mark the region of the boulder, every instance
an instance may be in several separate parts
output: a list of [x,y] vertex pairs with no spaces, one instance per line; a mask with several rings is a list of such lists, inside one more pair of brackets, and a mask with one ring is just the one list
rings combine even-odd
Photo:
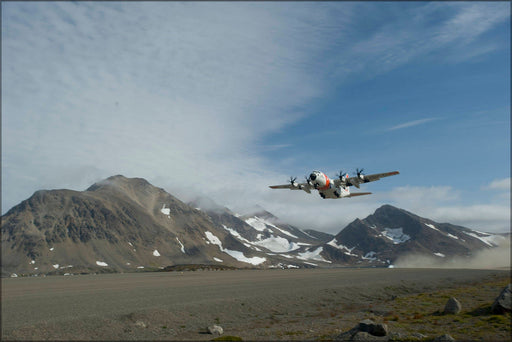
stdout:
[[462,307],[460,303],[455,297],[451,297],[447,302],[444,309],[443,313],[446,314],[457,314],[461,311]]
[[502,291],[498,297],[497,297],[492,305],[491,309],[493,313],[498,314],[502,314],[506,312],[511,312],[512,302],[512,284],[508,284]]
[[223,334],[223,328],[221,326],[217,325],[208,326],[208,328],[207,329],[209,333],[213,335],[217,335],[219,336]]
[[339,335],[334,339],[338,340],[361,341],[389,341],[388,328],[386,324],[372,322],[374,321],[367,319],[362,321],[352,329]]
[[366,332],[374,336],[386,336],[388,333],[388,328],[386,324],[380,323],[375,323],[372,321],[368,319],[365,320],[360,322],[358,326],[360,332]]
[[444,335],[439,336],[434,339],[433,342],[437,342],[450,341],[455,341],[455,340],[452,336],[448,334],[444,334]]

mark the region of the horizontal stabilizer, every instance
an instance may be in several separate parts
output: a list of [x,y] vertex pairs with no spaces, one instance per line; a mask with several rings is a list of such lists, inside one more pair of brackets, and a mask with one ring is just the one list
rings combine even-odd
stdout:
[[348,196],[346,197],[354,197],[358,196],[369,195],[373,193],[369,192],[364,192],[362,193],[352,193]]

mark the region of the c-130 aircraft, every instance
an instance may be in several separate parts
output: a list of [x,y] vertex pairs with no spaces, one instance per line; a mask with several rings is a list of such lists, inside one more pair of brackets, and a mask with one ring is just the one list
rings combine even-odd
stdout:
[[371,192],[351,193],[349,189],[350,186],[354,186],[360,189],[360,184],[379,180],[379,179],[399,174],[399,171],[395,171],[383,173],[367,175],[362,174],[363,170],[356,169],[356,177],[351,177],[346,173],[340,172],[337,176],[337,178],[331,179],[324,172],[314,170],[306,179],[305,183],[296,183],[296,177],[290,177],[290,184],[268,186],[273,189],[279,189],[302,190],[310,194],[312,189],[318,190],[320,196],[324,199],[334,199],[367,195],[371,194]]

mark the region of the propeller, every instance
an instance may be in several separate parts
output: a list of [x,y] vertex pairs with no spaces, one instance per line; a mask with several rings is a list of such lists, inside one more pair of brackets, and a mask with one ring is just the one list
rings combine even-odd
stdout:
[[340,171],[337,175],[338,178],[342,181],[344,181],[345,173],[344,174],[342,170],[340,170]]
[[311,185],[311,181],[309,177],[308,176],[304,176],[305,179],[307,184]]
[[[365,169],[361,168],[360,171],[357,167],[356,170],[357,177],[362,179],[364,176],[363,171]],[[362,175],[363,177],[361,177]]]
[[295,186],[297,177],[290,177],[290,183]]

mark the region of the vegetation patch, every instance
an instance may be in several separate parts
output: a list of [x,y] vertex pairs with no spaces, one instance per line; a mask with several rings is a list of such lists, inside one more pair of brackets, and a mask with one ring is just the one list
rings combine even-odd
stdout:
[[177,265],[168,266],[162,269],[157,270],[163,272],[174,272],[195,271],[216,271],[233,270],[237,270],[238,268],[231,266],[221,265],[213,264],[215,265],[205,264],[183,264]]
[[[386,315],[381,317],[382,321],[388,324],[391,331],[400,333],[410,337],[412,333],[421,333],[431,338],[448,333],[457,340],[472,340],[482,338],[486,340],[509,340],[511,335],[511,314],[497,315],[491,313],[491,305],[502,289],[508,284],[509,279],[502,280],[491,280],[481,284],[475,285],[470,284],[428,293],[400,296],[388,302],[391,310]],[[442,312],[449,297],[456,297],[462,303],[462,311],[458,314],[453,314],[444,315]]]

